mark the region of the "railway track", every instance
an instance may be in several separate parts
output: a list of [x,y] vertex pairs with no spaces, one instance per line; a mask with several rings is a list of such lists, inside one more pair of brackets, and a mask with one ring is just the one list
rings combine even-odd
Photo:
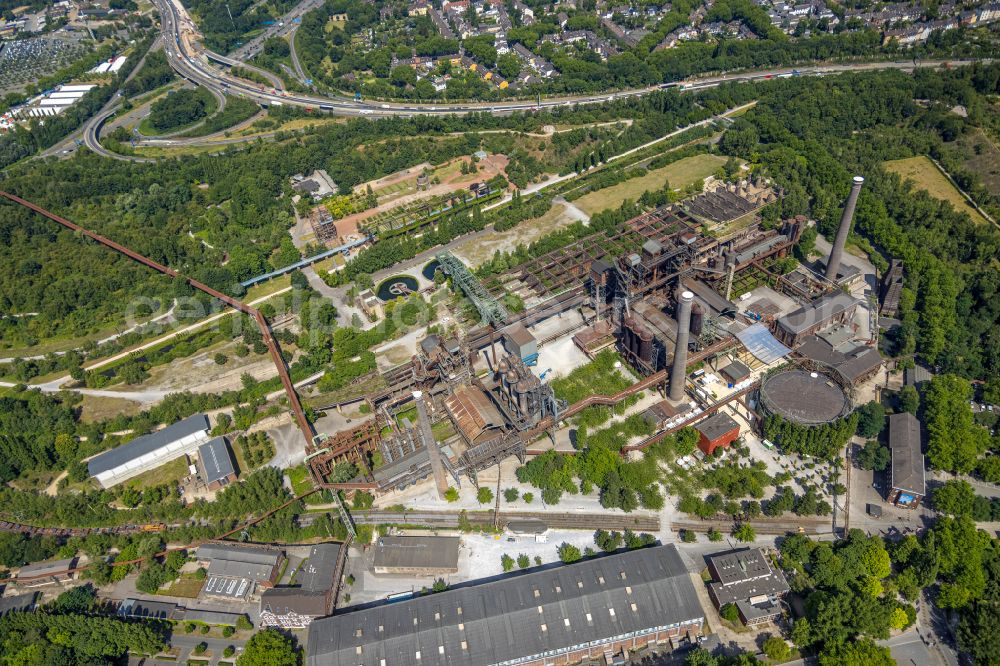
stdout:
[[41,527],[14,522],[0,521],[0,532],[17,533],[33,536],[81,537],[97,534],[120,534],[155,533],[164,531],[168,526],[162,523],[153,523],[138,525],[133,524],[116,526],[73,528]]
[[[831,522],[827,519],[815,520],[795,516],[794,520],[782,521],[763,521],[757,520],[749,521],[757,535],[777,536],[795,532],[812,535],[828,534],[832,532]],[[703,532],[713,528],[725,534],[733,530],[740,522],[730,519],[707,519],[703,520],[671,520],[671,529],[676,530],[689,530],[697,532]]]
[[[603,529],[643,531],[655,532],[661,528],[659,516],[637,515],[552,513],[538,512],[500,512],[499,524],[504,525],[513,520],[536,519],[543,521],[550,527],[568,529],[584,529],[588,530]],[[456,512],[436,511],[369,511],[352,511],[355,522],[359,524],[403,524],[458,527],[461,514]],[[494,511],[467,511],[465,516],[469,522],[476,524],[494,524]]]

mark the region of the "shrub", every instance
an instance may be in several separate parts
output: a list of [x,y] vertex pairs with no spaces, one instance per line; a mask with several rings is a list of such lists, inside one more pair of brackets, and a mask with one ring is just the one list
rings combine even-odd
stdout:
[[733,537],[739,541],[747,543],[755,541],[756,537],[755,531],[751,525],[747,523],[743,523],[736,528],[733,532]]
[[726,603],[720,610],[720,616],[731,623],[736,624],[740,621],[738,609],[734,603]]
[[515,565],[515,561],[512,557],[505,553],[501,557],[501,562],[502,568],[504,572],[508,572],[512,571]]
[[772,635],[766,639],[763,645],[763,651],[769,659],[778,662],[786,661],[791,655],[791,650],[786,641],[780,637]]
[[564,542],[558,547],[558,553],[561,561],[565,563],[571,563],[580,560],[582,556],[580,549],[574,545]]

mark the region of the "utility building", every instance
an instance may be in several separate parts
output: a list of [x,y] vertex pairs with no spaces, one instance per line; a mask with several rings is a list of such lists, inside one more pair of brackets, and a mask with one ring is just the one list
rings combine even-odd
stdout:
[[749,626],[763,623],[780,616],[781,610],[779,602],[788,592],[790,588],[781,570],[772,564],[764,551],[758,548],[750,548],[716,554],[708,558],[709,570],[714,581],[709,584],[709,594],[718,609],[728,604],[735,604],[743,622]]
[[236,481],[237,477],[234,462],[226,439],[222,437],[217,437],[199,447],[199,471],[203,481],[210,490],[216,490],[231,483]]
[[282,550],[261,546],[249,546],[221,543],[209,543],[199,546],[196,552],[196,558],[199,562],[208,563],[206,582],[203,588],[204,594],[235,599],[245,599],[251,594],[256,586],[272,587],[277,580],[285,558]]
[[915,508],[919,506],[925,494],[925,470],[921,436],[920,423],[914,415],[908,412],[890,415],[888,420],[889,430],[889,444],[891,452],[891,470],[890,489],[887,496],[887,501],[896,505],[909,508]]
[[91,459],[88,464],[89,474],[97,480],[103,488],[109,488],[137,475],[160,466],[183,455],[192,455],[209,437],[208,432],[210,427],[208,417],[203,414],[196,414],[150,434],[141,436],[123,445],[105,452]]
[[302,564],[294,576],[298,586],[272,588],[262,592],[259,607],[260,626],[270,626],[286,628],[305,628],[316,618],[329,615],[332,609],[338,556],[342,545],[328,543],[313,545],[308,558]]
[[698,447],[707,455],[711,455],[720,447],[727,447],[740,435],[740,428],[738,423],[726,413],[719,412],[694,425],[699,435]]
[[804,338],[836,324],[848,324],[853,320],[856,309],[861,301],[852,296],[841,291],[837,291],[800,308],[779,319],[775,331],[775,336],[779,342],[791,347],[797,346]]
[[76,558],[69,558],[32,564],[21,567],[16,577],[17,582],[19,586],[29,588],[50,585],[72,580],[73,576],[73,570],[76,564]]
[[33,610],[39,593],[34,591],[16,595],[0,598],[0,617],[12,612],[27,612]]
[[435,575],[457,573],[460,537],[451,537],[384,536],[379,538],[375,548],[373,569],[376,574]]
[[690,575],[674,545],[640,549],[586,560],[574,564],[512,576],[352,612],[346,612],[311,622],[307,644],[307,666],[346,664],[366,666],[481,666],[489,664],[517,664],[527,666],[604,659],[608,663],[621,663],[628,651],[651,645],[669,645],[701,633],[705,617]]

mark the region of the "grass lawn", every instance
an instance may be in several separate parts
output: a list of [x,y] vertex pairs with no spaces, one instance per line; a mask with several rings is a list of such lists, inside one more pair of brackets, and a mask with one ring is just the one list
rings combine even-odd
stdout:
[[539,217],[523,221],[513,228],[502,232],[491,231],[472,240],[467,241],[456,248],[455,252],[471,266],[476,267],[491,259],[496,251],[512,251],[521,243],[527,245],[547,234],[570,225],[575,221],[574,217],[566,213],[567,207],[561,204],[553,204],[548,211]]
[[287,469],[286,472],[291,483],[294,494],[297,496],[307,492],[313,489],[313,484],[305,465],[300,465],[296,467]]
[[130,415],[138,414],[141,409],[141,404],[132,400],[103,396],[84,395],[81,404],[81,421],[86,423],[95,422],[121,414]]
[[343,123],[347,121],[345,117],[326,117],[317,115],[316,117],[297,118],[289,120],[276,127],[265,130],[257,130],[250,128],[237,133],[238,136],[244,136],[250,138],[260,134],[278,131],[291,131],[316,127],[323,125]]
[[953,186],[946,176],[938,169],[930,159],[924,156],[918,156],[910,158],[885,162],[884,166],[890,171],[899,174],[902,178],[913,181],[916,187],[925,191],[932,197],[949,202],[958,212],[966,212],[976,223],[989,223],[973,207],[968,204],[959,190]]
[[356,384],[352,384],[330,392],[312,394],[305,400],[306,404],[313,407],[336,402],[344,402],[356,397],[359,398],[367,394],[381,389],[386,386],[385,381],[380,375],[374,374]]
[[157,595],[191,598],[197,598],[204,584],[204,579],[200,580],[190,574],[186,574],[175,581],[167,588],[157,591]]
[[[311,478],[304,464],[299,466],[285,470],[291,482],[294,494],[298,496],[313,490],[314,486]],[[317,505],[326,503],[330,500],[324,498],[325,492],[319,492],[308,496],[302,501],[307,505]]]
[[130,479],[125,482],[126,486],[139,490],[178,481],[189,473],[185,455]]
[[290,286],[290,274],[285,274],[253,286],[248,289],[243,300],[248,303],[254,300],[271,295],[280,290]]
[[[959,153],[964,164],[967,169],[978,174],[991,193],[1000,195],[1000,149],[986,136],[982,130],[976,130],[965,135],[956,142],[956,146],[960,148]],[[997,107],[993,107],[999,111]]]
[[673,189],[683,188],[712,174],[727,161],[726,157],[706,154],[688,157],[656,170],[649,171],[645,176],[631,179],[617,185],[588,194],[578,199],[574,203],[591,216],[603,210],[618,208],[626,199],[636,201],[645,191],[660,189],[667,180]]
[[135,156],[156,158],[171,157],[177,157],[187,155],[196,155],[208,153],[215,153],[224,151],[229,146],[236,146],[238,149],[242,144],[227,144],[216,143],[204,145],[178,146],[167,147],[153,146],[138,144],[134,150]]

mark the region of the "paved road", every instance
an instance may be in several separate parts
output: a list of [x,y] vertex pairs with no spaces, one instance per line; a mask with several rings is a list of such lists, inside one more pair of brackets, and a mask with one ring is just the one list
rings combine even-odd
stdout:
[[[221,658],[226,647],[231,646],[238,649],[235,656],[226,660],[231,662],[242,650],[245,641],[233,638],[219,638],[202,635],[198,633],[186,634],[181,631],[173,631],[169,643],[179,649],[177,663],[186,663],[188,658],[208,659],[210,664],[216,664]],[[193,654],[193,648],[204,642],[211,653],[210,657],[198,657]]]
[[227,57],[237,60],[247,60],[259,52],[265,41],[273,37],[284,37],[295,31],[300,24],[294,20],[299,19],[306,13],[323,5],[323,0],[303,0],[261,34],[229,53]]
[[308,80],[297,53],[296,48],[296,34],[300,24],[296,24],[293,28],[289,36],[290,52],[290,57],[298,77],[302,83],[308,85]]
[[[120,105],[120,98],[118,94],[112,97],[98,113],[93,116],[78,130],[72,133],[60,142],[39,154],[39,158],[57,155],[66,155],[74,151],[77,147],[77,142],[81,136],[86,137],[94,127],[99,128],[109,117],[115,113]],[[136,65],[122,84],[123,85],[133,78],[143,67],[148,53],[160,47],[162,36],[154,41],[147,52]],[[102,148],[98,153],[108,156],[113,156]],[[92,147],[87,143],[88,147]]]

